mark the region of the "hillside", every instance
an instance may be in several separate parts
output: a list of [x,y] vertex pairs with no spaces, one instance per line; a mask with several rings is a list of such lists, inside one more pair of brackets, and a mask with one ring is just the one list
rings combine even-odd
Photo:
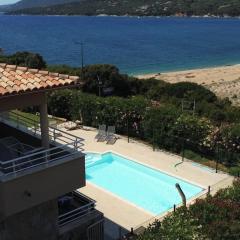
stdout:
[[[56,5],[45,7],[34,7],[36,8],[18,10],[9,12],[11,14],[38,14],[61,15],[98,15],[102,14],[111,15],[127,15],[150,16],[157,16],[184,15],[189,16],[196,15],[201,16],[205,15],[228,16],[240,16],[240,0],[168,0],[83,0],[79,2],[79,0],[76,2],[68,3]],[[30,2],[38,2],[41,0],[24,0]],[[49,0],[45,0],[45,1],[49,2]]]
[[[58,4],[64,4],[74,2],[78,0],[22,0],[14,4],[8,5],[6,7],[4,8],[8,10],[10,9],[12,11],[22,9],[32,8],[39,7],[45,7]],[[1,5],[0,7],[2,7]]]
[[0,5],[0,12],[4,12],[10,10],[10,6],[12,5]]

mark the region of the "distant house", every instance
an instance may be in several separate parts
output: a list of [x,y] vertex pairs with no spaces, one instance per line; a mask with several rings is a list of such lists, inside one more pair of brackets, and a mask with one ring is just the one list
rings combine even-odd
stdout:
[[[86,239],[103,239],[103,214],[95,209],[95,201],[74,190],[85,186],[85,155],[81,152],[83,145],[82,140],[68,133],[49,126],[47,108],[46,92],[78,85],[79,81],[78,77],[65,75],[10,65],[0,63],[0,240],[27,240]],[[39,106],[40,116],[40,123],[22,116],[11,110],[24,108],[31,106]]]

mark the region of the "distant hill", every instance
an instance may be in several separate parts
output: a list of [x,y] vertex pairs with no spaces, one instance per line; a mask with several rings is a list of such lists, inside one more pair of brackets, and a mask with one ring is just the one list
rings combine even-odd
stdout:
[[[10,9],[12,11],[21,9],[25,9],[39,7],[45,7],[53,5],[62,4],[64,4],[79,1],[77,0],[22,0],[14,4],[8,5],[7,4],[7,9]],[[1,10],[1,5],[0,8]]]
[[10,6],[12,5],[0,5],[0,12],[4,12],[10,10]]
[[226,16],[240,16],[240,0],[85,0],[72,2],[72,0],[68,1],[68,3],[48,6],[44,8],[43,4],[61,1],[61,0],[23,0],[17,4],[29,3],[36,4],[41,2],[41,7],[37,7],[12,11],[9,14],[38,14],[61,15],[98,15],[102,14],[111,15],[126,15],[149,16],[171,16],[169,15],[188,16],[196,15],[201,16],[207,15]]

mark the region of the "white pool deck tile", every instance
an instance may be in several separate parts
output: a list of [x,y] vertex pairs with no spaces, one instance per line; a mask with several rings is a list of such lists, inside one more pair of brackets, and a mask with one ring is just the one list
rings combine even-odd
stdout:
[[[102,153],[111,151],[124,156],[130,159],[159,170],[166,173],[185,180],[189,182],[200,186],[206,189],[210,186],[212,186],[212,193],[215,193],[220,188],[228,186],[232,183],[233,178],[226,174],[222,173],[216,173],[195,165],[190,161],[186,161],[176,167],[175,166],[176,164],[181,162],[181,157],[161,151],[153,151],[151,147],[141,142],[130,140],[130,144],[125,137],[120,137],[114,145],[108,145],[105,143],[96,142],[94,138],[96,135],[96,130],[84,130],[81,129],[72,131],[71,133],[84,139],[84,148],[86,152],[95,152]],[[97,209],[104,213],[105,217],[128,230],[144,224],[147,225],[154,216],[145,211],[122,199],[109,193],[102,189],[87,182],[87,186],[78,190],[97,201]]]

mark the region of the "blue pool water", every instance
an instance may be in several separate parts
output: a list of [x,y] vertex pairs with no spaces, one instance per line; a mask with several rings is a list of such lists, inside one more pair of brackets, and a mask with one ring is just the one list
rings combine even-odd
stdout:
[[76,16],[14,16],[0,15],[0,48],[2,48],[8,53],[26,50],[40,53],[49,64],[67,64],[75,66],[81,66],[81,42],[84,43],[84,64],[105,63],[114,64],[119,67],[122,72],[133,73],[144,73],[159,72],[206,67],[238,63],[240,63],[240,19],[192,18],[183,18],[167,17],[169,18],[145,17],[141,18],[135,17],[98,17]]
[[187,199],[192,197],[204,190],[197,186],[182,180],[145,166],[110,152],[103,154],[87,153],[86,160],[86,177],[88,181],[108,191],[129,202],[150,212],[155,215],[162,213],[173,207],[173,205],[181,203],[181,199],[177,190],[174,184],[179,183],[185,194]]

